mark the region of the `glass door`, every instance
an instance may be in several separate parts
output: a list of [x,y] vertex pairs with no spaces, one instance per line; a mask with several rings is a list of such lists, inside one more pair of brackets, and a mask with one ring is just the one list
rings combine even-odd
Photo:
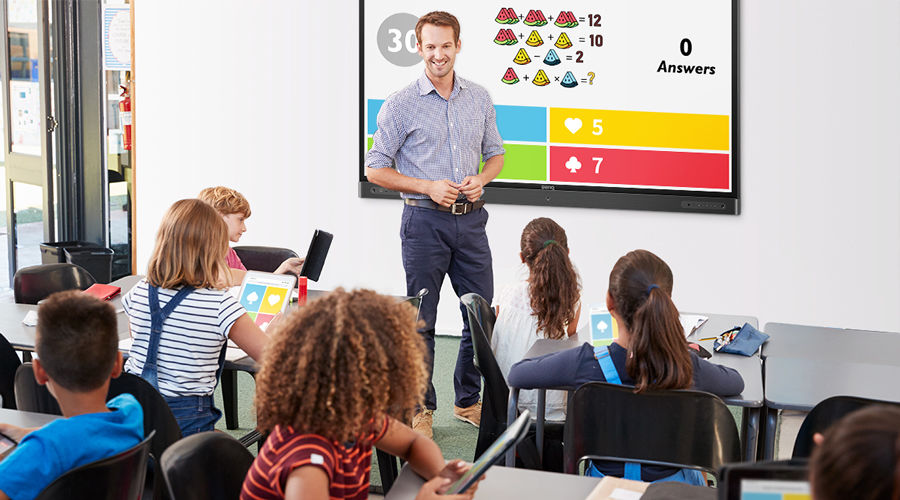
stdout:
[[6,199],[6,258],[8,263],[6,279],[0,278],[0,286],[11,284],[13,274],[18,268],[41,263],[40,242],[54,240],[54,216],[52,159],[50,154],[51,134],[57,124],[51,115],[48,22],[49,16],[47,0],[0,0],[0,21],[7,34],[2,40],[3,63],[0,67],[0,83],[2,83],[3,115],[2,125],[5,166],[4,190]]

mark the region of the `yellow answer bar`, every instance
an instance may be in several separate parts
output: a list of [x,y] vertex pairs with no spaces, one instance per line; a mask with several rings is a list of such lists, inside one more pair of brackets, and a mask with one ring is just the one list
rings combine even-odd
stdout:
[[725,115],[688,114],[676,113],[561,108],[550,108],[550,142],[572,144],[653,147],[679,149],[728,150],[730,142],[729,131],[729,117]]

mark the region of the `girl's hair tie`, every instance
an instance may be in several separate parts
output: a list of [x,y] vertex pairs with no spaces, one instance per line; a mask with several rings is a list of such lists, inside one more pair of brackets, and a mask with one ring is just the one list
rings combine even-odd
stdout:
[[543,242],[543,248],[545,248],[552,244],[558,244],[557,240],[549,239]]
[[646,290],[645,294],[649,296],[649,295],[654,288],[658,289],[660,287],[656,284],[651,284]]

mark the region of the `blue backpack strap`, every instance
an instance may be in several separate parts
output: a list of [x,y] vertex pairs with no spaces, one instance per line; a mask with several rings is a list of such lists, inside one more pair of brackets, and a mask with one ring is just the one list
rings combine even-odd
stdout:
[[[620,377],[614,363],[611,358],[610,352],[608,346],[599,346],[594,348],[594,354],[608,383],[622,385]],[[624,467],[624,478],[631,480],[641,481],[641,465],[638,463],[625,462]]]
[[159,345],[164,322],[178,304],[188,295],[195,290],[193,287],[185,286],[175,294],[163,308],[160,308],[158,293],[158,288],[152,285],[148,285],[148,302],[150,310],[151,320],[151,328],[147,352],[141,374],[141,377],[148,381],[153,387],[159,390],[158,381],[158,369],[157,362]]
[[608,383],[619,385],[623,385],[616,368],[611,358],[609,350],[607,346],[596,346],[594,349],[594,354]]

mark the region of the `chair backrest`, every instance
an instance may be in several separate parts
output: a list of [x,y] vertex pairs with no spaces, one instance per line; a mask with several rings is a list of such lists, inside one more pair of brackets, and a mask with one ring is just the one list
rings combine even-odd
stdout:
[[578,463],[585,457],[679,467],[694,468],[715,474],[723,464],[740,460],[740,440],[734,419],[722,400],[713,394],[690,390],[646,391],[637,395],[632,387],[592,381],[576,389],[567,413],[564,435],[564,469],[566,473],[577,473]]
[[85,290],[96,282],[88,271],[78,265],[65,263],[53,263],[26,267],[16,271],[14,278],[14,295],[16,303],[29,304],[35,304],[55,292],[73,289]]
[[285,248],[261,246],[235,246],[234,249],[244,266],[249,270],[254,270],[268,272],[274,272],[286,259],[298,257],[298,254],[292,250]]
[[800,427],[795,441],[792,455],[793,459],[804,458],[809,458],[814,447],[813,439],[814,433],[823,433],[834,423],[850,413],[871,405],[888,405],[900,408],[900,403],[876,400],[850,396],[834,396],[818,403],[805,418]]
[[17,408],[22,411],[58,415],[62,415],[61,410],[56,400],[50,393],[46,386],[40,385],[36,382],[31,361],[20,365],[17,369],[15,375],[15,397]]
[[460,299],[467,313],[474,351],[474,363],[484,381],[484,388],[482,398],[482,413],[475,453],[475,460],[487,449],[506,428],[509,388],[504,378],[491,348],[488,331],[492,333],[495,318],[494,311],[483,297],[474,293],[464,294]]
[[210,431],[192,435],[180,440],[168,448],[161,457],[162,472],[172,500],[237,500],[240,496],[243,481],[254,459],[253,455],[238,441],[226,434],[220,432]]
[[150,444],[153,437],[152,433],[139,444],[117,455],[87,464],[67,472],[52,482],[37,496],[37,500],[50,500],[80,498],[89,498],[99,500],[139,500],[143,491]]
[[15,392],[15,380],[16,372],[21,363],[19,358],[14,349],[4,336],[0,333],[0,401],[2,401],[2,408],[16,409]]

